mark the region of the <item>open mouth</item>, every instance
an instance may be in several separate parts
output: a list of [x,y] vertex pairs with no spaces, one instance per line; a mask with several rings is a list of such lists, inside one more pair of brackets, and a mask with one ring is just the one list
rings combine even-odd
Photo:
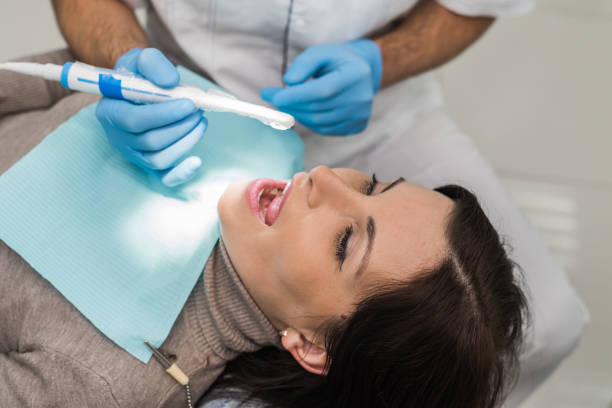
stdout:
[[249,207],[256,217],[266,225],[271,226],[277,220],[283,205],[287,198],[291,189],[292,182],[263,178],[252,181],[247,188],[246,194]]

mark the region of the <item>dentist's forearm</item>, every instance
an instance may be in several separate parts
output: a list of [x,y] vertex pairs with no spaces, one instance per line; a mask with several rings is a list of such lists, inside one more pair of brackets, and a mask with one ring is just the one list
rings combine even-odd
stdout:
[[116,60],[124,53],[135,47],[144,48],[148,46],[146,35],[131,9],[119,0],[52,0],[57,21],[61,31],[73,54],[80,60],[96,66],[113,67]]
[[394,30],[373,39],[381,50],[383,65],[383,72],[381,80],[381,87],[390,85],[400,80],[435,68],[455,57],[480,37],[492,23],[495,19],[487,17],[467,17],[459,15],[438,4],[435,0],[423,0],[409,12]]

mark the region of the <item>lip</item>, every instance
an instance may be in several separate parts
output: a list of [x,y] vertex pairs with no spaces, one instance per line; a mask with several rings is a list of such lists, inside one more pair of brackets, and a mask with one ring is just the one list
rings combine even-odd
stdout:
[[288,188],[286,192],[284,194],[279,206],[279,214],[280,216],[280,211],[283,207],[289,196],[295,184],[297,177],[299,173],[295,173],[290,182],[291,183]]
[[[285,188],[288,182],[287,181],[277,180],[269,178],[259,178],[250,182],[246,189],[245,195],[248,206],[251,211],[256,218],[265,225],[268,226],[261,217],[259,203],[259,193],[266,187],[275,187],[281,190]],[[297,174],[297,173],[292,177],[291,184],[283,196],[279,205],[278,214],[279,215],[292,190]]]

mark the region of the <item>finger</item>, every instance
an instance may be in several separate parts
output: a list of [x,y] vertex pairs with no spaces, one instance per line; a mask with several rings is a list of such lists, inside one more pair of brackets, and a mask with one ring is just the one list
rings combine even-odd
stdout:
[[166,57],[162,52],[154,48],[146,48],[138,56],[137,67],[140,74],[160,87],[171,88],[178,85],[180,77],[177,69]]
[[284,82],[289,85],[295,85],[303,82],[330,63],[333,56],[335,56],[334,50],[335,46],[331,44],[323,44],[310,47],[296,57],[283,77]]
[[196,156],[189,156],[176,166],[169,170],[159,171],[155,171],[154,173],[162,183],[169,187],[173,187],[184,183],[195,177],[202,164],[201,159]]
[[201,111],[197,111],[192,114],[179,121],[173,123],[169,125],[150,130],[143,133],[135,134],[127,133],[125,143],[130,147],[136,150],[145,151],[158,151],[163,149],[174,143],[187,134],[197,126],[203,118]]
[[204,117],[203,120],[190,132],[178,141],[164,149],[157,152],[141,152],[135,151],[134,154],[144,165],[146,167],[156,170],[162,170],[169,169],[193,148],[199,141],[202,137],[207,127],[207,122]]
[[190,99],[180,99],[157,103],[144,105],[138,105],[126,101],[109,98],[104,98],[98,103],[97,114],[98,118],[108,122],[117,128],[132,133],[141,133],[148,130],[168,125],[184,118],[197,110],[195,105]]
[[310,113],[327,111],[339,108],[346,105],[360,104],[365,102],[370,103],[372,98],[355,91],[354,87],[349,86],[342,90],[341,92],[330,98],[323,99],[312,101],[306,101],[298,103],[292,103],[291,105],[279,106],[283,111],[288,113],[291,111],[310,112]]
[[118,58],[115,64],[114,68],[119,69],[121,68],[131,72],[137,73],[138,71],[137,64],[138,56],[143,50],[139,48],[133,48],[133,49],[124,54]]
[[368,120],[366,119],[355,121],[350,121],[331,126],[323,127],[318,128],[316,131],[321,134],[331,136],[346,136],[356,134],[362,132],[367,126]]
[[326,111],[308,112],[296,110],[285,110],[285,112],[291,114],[299,122],[305,126],[312,128],[330,127],[351,120],[361,120],[361,112],[364,111],[363,107],[358,105],[346,105],[338,108]]
[[281,106],[280,107],[284,112],[289,113],[295,111],[299,112],[306,113],[322,112],[331,110],[336,108],[342,105],[342,103],[337,96],[333,98],[330,98],[316,101],[312,101],[300,103],[296,103],[291,105]]
[[351,85],[353,80],[350,76],[340,77],[338,71],[333,71],[323,76],[304,83],[286,88],[276,93],[272,99],[271,103],[280,108],[300,104],[307,102],[317,101],[331,98],[343,91],[347,87]]
[[260,97],[264,100],[272,104],[272,100],[276,94],[284,89],[285,88],[279,87],[265,87],[267,88],[263,88],[260,92]]

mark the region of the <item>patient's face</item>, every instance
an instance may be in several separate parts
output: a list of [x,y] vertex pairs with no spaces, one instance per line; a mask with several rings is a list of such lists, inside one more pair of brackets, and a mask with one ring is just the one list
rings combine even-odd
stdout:
[[439,193],[405,181],[392,183],[382,181],[372,186],[370,176],[354,170],[318,167],[307,173],[297,173],[285,195],[281,196],[287,181],[258,180],[232,184],[221,198],[218,206],[223,238],[235,268],[257,304],[278,329],[293,327],[309,337],[326,319],[350,314],[355,304],[373,285],[391,280],[408,280],[424,268],[435,266],[445,254],[446,242],[444,234],[447,216],[453,207],[453,201]]

